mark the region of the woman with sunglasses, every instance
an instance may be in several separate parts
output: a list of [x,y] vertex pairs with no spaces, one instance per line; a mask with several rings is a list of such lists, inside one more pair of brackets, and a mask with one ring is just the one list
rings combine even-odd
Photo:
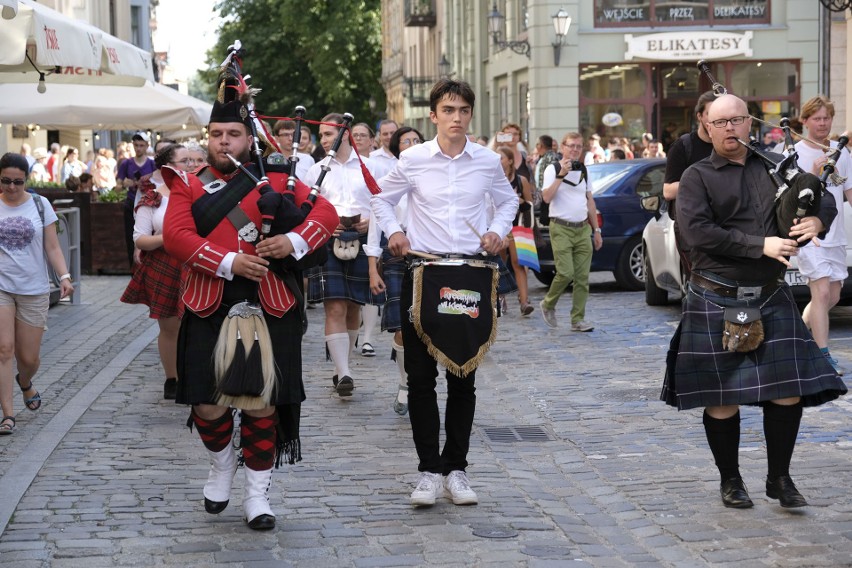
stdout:
[[13,404],[13,366],[17,365],[16,381],[22,393],[25,406],[32,411],[39,410],[42,400],[40,394],[34,387],[33,378],[40,365],[39,353],[42,336],[46,327],[49,304],[49,286],[47,262],[60,277],[60,293],[63,298],[74,292],[70,274],[57,237],[56,226],[57,216],[46,199],[26,191],[28,164],[24,156],[14,153],[7,153],[0,158],[0,405],[3,417],[0,421],[0,435],[12,435],[16,426]]
[[179,312],[181,264],[168,254],[163,247],[163,222],[169,198],[169,189],[163,180],[161,171],[164,166],[180,171],[189,172],[195,169],[194,161],[188,157],[188,150],[180,144],[171,144],[161,148],[155,158],[156,170],[141,187],[141,196],[136,206],[133,238],[136,248],[140,250],[139,262],[135,264],[132,278],[121,298],[122,302],[130,304],[143,304],[149,306],[149,317],[157,320],[159,328],[158,347],[161,361],[166,377],[164,385],[164,399],[174,400],[177,386],[177,341],[180,324]]

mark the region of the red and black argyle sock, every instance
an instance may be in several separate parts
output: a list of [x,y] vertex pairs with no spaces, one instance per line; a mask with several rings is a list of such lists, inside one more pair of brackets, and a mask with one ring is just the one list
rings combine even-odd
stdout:
[[206,420],[197,415],[193,409],[191,416],[203,443],[207,449],[215,453],[221,452],[230,442],[232,436],[234,423],[232,413],[229,409],[219,418],[212,420]]
[[722,482],[734,477],[740,477],[738,461],[738,453],[740,438],[740,411],[726,419],[713,418],[705,410],[703,420],[707,440],[714,457]]
[[274,463],[276,446],[276,427],[278,423],[277,413],[267,417],[253,417],[242,412],[241,419],[241,444],[246,468],[256,471],[263,471],[272,469]]
[[800,403],[792,405],[778,405],[768,401],[763,406],[763,417],[764,433],[767,447],[768,469],[768,479],[773,480],[780,476],[789,475],[789,468],[793,453],[803,411]]

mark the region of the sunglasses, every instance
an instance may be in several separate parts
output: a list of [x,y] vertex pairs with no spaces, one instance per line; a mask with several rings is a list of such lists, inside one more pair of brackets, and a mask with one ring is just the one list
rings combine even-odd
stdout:
[[23,186],[25,183],[25,179],[13,179],[5,177],[1,177],[0,180],[0,184],[7,185]]

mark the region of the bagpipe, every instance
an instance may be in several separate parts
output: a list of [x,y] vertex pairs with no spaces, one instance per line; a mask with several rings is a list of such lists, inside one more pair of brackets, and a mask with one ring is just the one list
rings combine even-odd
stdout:
[[[777,189],[775,197],[775,213],[780,237],[791,239],[789,232],[796,221],[808,216],[814,216],[819,211],[821,198],[826,189],[826,183],[830,176],[834,183],[844,179],[836,173],[836,163],[849,140],[846,133],[838,139],[838,148],[827,148],[828,161],[820,177],[802,170],[798,165],[798,158],[789,121],[785,116],[777,127],[783,131],[785,151],[783,155],[764,151],[758,148],[756,142],[738,141],[762,160],[770,177]],[[713,76],[706,61],[702,60],[697,63],[699,69],[711,83],[711,89],[717,97],[728,93],[726,88]],[[804,246],[809,240],[798,242],[799,247]],[[760,118],[750,117],[764,123]]]

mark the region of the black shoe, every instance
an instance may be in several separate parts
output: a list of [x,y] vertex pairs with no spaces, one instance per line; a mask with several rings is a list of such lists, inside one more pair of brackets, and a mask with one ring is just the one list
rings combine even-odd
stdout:
[[254,530],[272,530],[275,526],[275,517],[271,515],[262,514],[247,522],[249,527]]
[[766,496],[772,499],[779,499],[781,507],[788,508],[796,508],[808,505],[807,501],[798,491],[789,475],[783,475],[771,481],[767,478],[766,487]]
[[332,378],[333,386],[336,388],[338,384],[338,375],[334,374]]
[[166,400],[175,400],[176,396],[177,379],[173,378],[166,378],[164,385],[164,393],[163,398]]
[[721,483],[720,492],[724,506],[730,508],[749,508],[753,507],[753,503],[750,498],[744,483],[741,477],[733,477]]
[[354,382],[352,378],[348,376],[344,376],[336,383],[336,390],[339,396],[342,397],[351,396],[354,389]]
[[217,502],[209,500],[205,496],[204,503],[206,512],[212,514],[218,514],[225,510],[230,501],[228,500],[221,502]]

